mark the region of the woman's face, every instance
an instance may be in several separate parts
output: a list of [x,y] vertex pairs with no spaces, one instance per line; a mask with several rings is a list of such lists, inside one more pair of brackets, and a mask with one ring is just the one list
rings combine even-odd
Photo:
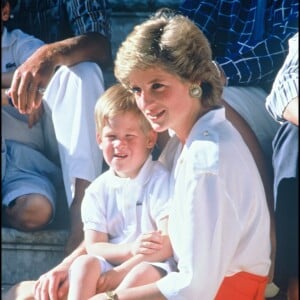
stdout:
[[183,140],[185,139],[196,120],[200,109],[200,103],[199,99],[191,98],[189,95],[189,91],[190,83],[184,82],[174,75],[173,75],[158,67],[142,70],[136,70],[132,71],[129,77],[129,84],[134,94],[138,106],[150,122],[153,128],[158,132],[162,132],[170,128],[175,131],[178,137]]

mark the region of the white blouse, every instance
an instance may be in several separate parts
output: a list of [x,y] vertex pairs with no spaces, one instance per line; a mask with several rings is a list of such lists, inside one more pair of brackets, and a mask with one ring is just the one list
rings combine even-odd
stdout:
[[266,276],[269,270],[271,245],[270,240],[270,220],[263,185],[255,163],[248,149],[240,135],[230,122],[225,119],[225,111],[223,107],[209,112],[198,120],[192,129],[187,141],[183,148],[176,137],[172,138],[162,155],[161,159],[171,170],[170,157],[174,159],[170,183],[175,185],[172,199],[170,204],[171,208],[169,218],[169,233],[174,252],[175,258],[178,262],[178,272],[172,272],[157,282],[157,286],[167,299],[185,299],[191,300],[202,299],[209,300],[214,298],[224,278],[241,271],[249,272],[258,275]]

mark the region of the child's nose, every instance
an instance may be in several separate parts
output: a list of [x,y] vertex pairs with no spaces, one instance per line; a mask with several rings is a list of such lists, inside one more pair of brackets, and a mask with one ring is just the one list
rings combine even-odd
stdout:
[[124,139],[117,139],[116,141],[115,139],[114,145],[116,148],[120,148],[126,146],[126,140]]

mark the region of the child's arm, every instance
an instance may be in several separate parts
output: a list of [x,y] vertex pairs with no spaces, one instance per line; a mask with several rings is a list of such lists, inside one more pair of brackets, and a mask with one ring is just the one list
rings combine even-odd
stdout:
[[158,231],[142,234],[140,236],[134,243],[118,244],[113,244],[106,242],[102,242],[90,243],[86,245],[88,254],[99,255],[105,258],[106,260],[115,265],[118,265],[122,263],[136,255],[143,254],[143,260],[152,261],[163,261],[171,256],[172,256],[172,249],[171,244],[169,238],[167,234],[167,226],[168,218],[166,217],[159,222],[158,227]]
[[130,249],[131,249],[130,244],[114,244],[106,242],[99,242],[88,245],[86,249],[87,249],[88,254],[97,255],[104,257],[104,258],[112,264],[119,264],[123,262],[132,256]]

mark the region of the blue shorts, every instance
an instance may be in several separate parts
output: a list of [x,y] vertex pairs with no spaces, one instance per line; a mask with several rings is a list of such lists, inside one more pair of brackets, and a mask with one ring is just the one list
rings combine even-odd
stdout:
[[41,153],[21,143],[5,140],[5,146],[2,142],[2,165],[5,165],[5,169],[2,172],[2,205],[7,206],[16,198],[27,194],[35,193],[44,195],[50,202],[55,212],[56,188],[62,185],[63,180],[60,168],[50,161]]

